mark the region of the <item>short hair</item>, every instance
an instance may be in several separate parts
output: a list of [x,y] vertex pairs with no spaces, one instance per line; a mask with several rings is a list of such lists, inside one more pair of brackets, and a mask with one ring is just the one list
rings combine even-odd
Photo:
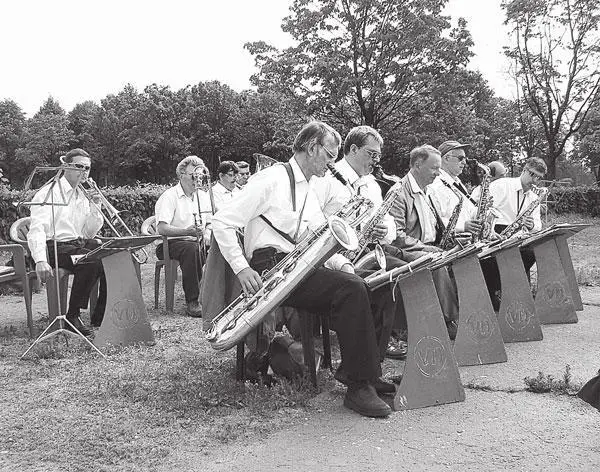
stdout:
[[410,153],[410,168],[414,167],[417,163],[422,162],[428,159],[431,154],[441,155],[440,151],[434,147],[430,145],[426,144],[427,145],[422,145],[414,148]]
[[364,146],[368,138],[371,137],[375,140],[381,145],[383,145],[383,139],[377,130],[369,126],[363,125],[352,128],[348,133],[344,141],[343,150],[344,155],[349,154],[351,146],[355,145],[360,148]]
[[203,160],[197,156],[193,155],[190,155],[181,160],[178,164],[176,168],[176,173],[178,177],[184,174],[186,170],[189,165],[193,165],[195,167],[201,166],[206,167]]
[[544,160],[540,158],[536,157],[532,157],[527,160],[525,164],[524,169],[531,169],[535,170],[539,172],[543,175],[545,175],[547,171],[547,166]]
[[218,171],[219,174],[226,174],[230,172],[234,172],[234,174],[238,174],[239,170],[235,162],[231,161],[222,161],[219,166]]
[[249,169],[250,166],[249,165],[246,161],[239,161],[235,162],[236,166],[237,166],[238,170],[245,169]]
[[329,135],[333,136],[339,148],[341,141],[341,136],[335,129],[323,122],[319,121],[311,121],[304,126],[295,138],[292,149],[294,153],[304,151],[306,151],[312,143],[322,144],[325,137]]
[[80,156],[84,157],[89,158],[91,159],[90,155],[84,150],[80,148],[75,148],[66,153],[63,157],[62,155],[62,161],[66,163],[71,163],[75,157]]

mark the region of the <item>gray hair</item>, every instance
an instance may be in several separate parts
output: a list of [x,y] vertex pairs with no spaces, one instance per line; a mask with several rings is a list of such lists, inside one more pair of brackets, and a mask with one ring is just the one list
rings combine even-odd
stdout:
[[310,145],[314,143],[318,144],[322,144],[325,137],[329,135],[333,136],[339,149],[341,141],[341,136],[335,129],[323,122],[319,121],[311,121],[303,127],[296,137],[292,148],[293,152],[297,152],[306,151]]
[[440,151],[434,147],[430,145],[426,144],[427,145],[422,145],[415,148],[410,152],[410,167],[413,168],[416,164],[424,161],[428,159],[431,154],[441,155]]
[[382,146],[383,144],[383,139],[377,130],[369,126],[363,125],[352,128],[347,135],[345,139],[343,149],[344,155],[348,155],[350,151],[351,146],[355,145],[360,148],[364,146],[368,138],[371,137],[375,140]]
[[181,160],[178,164],[176,168],[176,173],[179,178],[186,170],[189,165],[193,165],[194,167],[201,166],[205,167],[204,161],[199,157],[194,155],[190,155]]
[[544,160],[540,158],[536,157],[530,157],[526,162],[524,169],[531,169],[535,170],[543,175],[545,175],[547,171],[547,166]]

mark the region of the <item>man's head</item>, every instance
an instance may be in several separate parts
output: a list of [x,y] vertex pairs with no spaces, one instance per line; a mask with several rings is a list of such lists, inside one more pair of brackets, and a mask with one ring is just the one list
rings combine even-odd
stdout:
[[431,184],[440,173],[441,163],[441,156],[439,151],[431,145],[424,145],[414,148],[410,153],[410,171],[421,188],[424,189],[427,185]]
[[441,144],[438,148],[442,161],[442,169],[449,173],[451,176],[456,177],[461,174],[465,166],[465,160],[466,158],[465,149],[471,146],[468,144],[462,144],[457,141],[449,140]]
[[327,170],[327,165],[335,163],[341,142],[341,138],[338,132],[324,122],[318,121],[312,121],[305,125],[296,137],[292,148],[297,161],[304,173],[306,178],[310,179],[313,175],[324,176]]
[[494,161],[490,163],[489,162],[488,166],[490,170],[490,181],[493,181],[501,178],[506,176],[507,172],[507,170],[505,166],[499,161]]
[[360,177],[367,175],[373,172],[374,165],[378,164],[381,158],[381,148],[383,144],[383,138],[376,130],[369,126],[359,126],[351,129],[345,139],[343,148],[344,156],[350,165]]
[[176,168],[176,173],[179,180],[184,188],[189,191],[195,186],[193,177],[194,171],[197,167],[201,167],[207,169],[202,159],[194,155],[190,155],[181,160],[178,164]]
[[222,161],[218,169],[219,178],[219,182],[228,190],[232,190],[236,187],[237,175],[239,171],[237,165],[232,161]]
[[88,179],[91,167],[91,159],[89,154],[85,150],[78,148],[71,150],[59,159],[70,167],[80,169],[84,172],[80,172],[77,170],[65,170],[64,176],[73,188],[78,182]]
[[235,163],[238,169],[237,180],[237,185],[242,188],[247,182],[250,175],[250,167],[248,163],[244,161],[239,161]]
[[547,168],[546,164],[543,159],[532,157],[527,160],[520,177],[522,186],[525,191],[531,190],[532,185],[537,185],[547,172]]

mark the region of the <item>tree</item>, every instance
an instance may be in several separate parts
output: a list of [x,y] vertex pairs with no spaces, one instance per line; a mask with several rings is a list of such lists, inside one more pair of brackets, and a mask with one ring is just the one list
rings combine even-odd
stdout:
[[9,99],[0,101],[0,169],[4,170],[5,177],[12,181],[16,167],[15,164],[16,152],[20,145],[25,123],[25,115],[17,103]]
[[590,108],[587,119],[582,125],[577,134],[572,155],[573,160],[582,162],[593,172],[597,185],[600,185],[600,98],[595,100],[594,104]]
[[91,132],[91,126],[96,116],[100,111],[100,106],[92,101],[88,100],[78,104],[67,114],[68,128],[73,132],[73,139],[69,146],[72,148],[82,148],[89,152],[98,147],[97,143]]
[[574,136],[585,121],[591,102],[598,92],[600,85],[600,72],[597,67],[600,60],[600,45],[598,31],[600,20],[600,6],[596,0],[503,0],[503,6],[506,12],[506,24],[512,28],[513,44],[505,49],[505,53],[515,64],[514,72],[519,91],[519,103],[526,106],[543,129],[545,140],[544,158],[548,166],[548,177],[554,179],[556,174],[556,161],[563,155],[567,142]]
[[273,89],[304,100],[309,114],[328,120],[332,125],[345,129],[361,124],[366,124],[378,128],[396,128],[406,125],[418,111],[419,98],[427,91],[434,75],[447,73],[468,62],[472,42],[463,19],[459,20],[458,27],[451,30],[448,18],[440,14],[448,0],[294,0],[290,15],[284,19],[282,29],[294,38],[296,45],[280,51],[262,41],[244,45],[255,57],[259,72],[251,78],[260,90]]

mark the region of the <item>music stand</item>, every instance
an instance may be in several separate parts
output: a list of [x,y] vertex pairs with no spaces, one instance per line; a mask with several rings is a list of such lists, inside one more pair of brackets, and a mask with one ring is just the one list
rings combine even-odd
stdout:
[[[66,170],[74,171],[79,173],[77,181],[74,187],[75,190],[81,181],[85,170],[72,166],[61,166],[57,167],[39,166],[34,168],[26,182],[24,190],[24,195],[31,189],[34,176],[39,173],[53,171],[57,171],[55,175],[39,188],[41,189],[48,185],[48,190],[42,201],[27,201],[19,202],[19,206],[23,205],[28,206],[38,206],[51,205],[52,235],[54,259],[54,276],[56,287],[58,314],[46,328],[33,342],[21,356],[21,359],[38,343],[62,333],[65,335],[65,342],[67,342],[67,335],[81,338],[101,355],[105,357],[66,317],[67,315],[62,313],[60,284],[57,243],[56,239],[55,208],[69,205],[76,191],[73,191],[67,200],[62,187],[59,182]],[[60,201],[55,200],[54,190],[58,186]],[[59,326],[55,329],[50,331],[55,324]]]

